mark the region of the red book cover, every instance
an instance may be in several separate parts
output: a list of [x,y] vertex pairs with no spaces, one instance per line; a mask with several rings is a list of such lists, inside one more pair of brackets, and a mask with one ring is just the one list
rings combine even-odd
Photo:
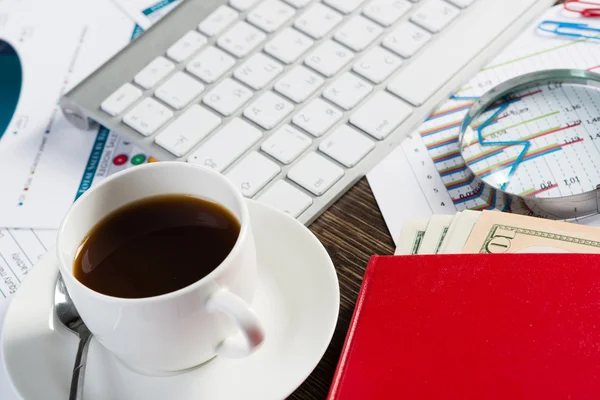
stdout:
[[368,265],[342,353],[329,394],[328,400],[427,399],[493,400],[522,399],[600,399],[600,255],[560,254],[511,254],[503,255],[465,254],[459,255],[406,256],[373,257]]

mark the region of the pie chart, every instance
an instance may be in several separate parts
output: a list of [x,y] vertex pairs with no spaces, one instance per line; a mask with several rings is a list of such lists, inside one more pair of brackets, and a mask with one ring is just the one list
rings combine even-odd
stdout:
[[22,84],[22,69],[19,57],[15,49],[8,43],[0,38],[0,140],[6,131],[13,116],[18,102]]

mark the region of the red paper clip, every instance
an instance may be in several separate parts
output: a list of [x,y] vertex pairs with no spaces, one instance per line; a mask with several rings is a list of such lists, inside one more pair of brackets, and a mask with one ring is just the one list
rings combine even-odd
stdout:
[[593,1],[571,0],[567,0],[564,4],[564,8],[569,11],[579,13],[584,17],[600,17],[600,1]]

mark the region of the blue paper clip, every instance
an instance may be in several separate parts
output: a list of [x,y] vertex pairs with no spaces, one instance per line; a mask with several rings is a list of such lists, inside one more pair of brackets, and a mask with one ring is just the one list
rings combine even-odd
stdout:
[[591,27],[587,24],[556,21],[546,20],[541,22],[538,26],[540,30],[558,35],[577,38],[596,39],[600,40],[600,28]]

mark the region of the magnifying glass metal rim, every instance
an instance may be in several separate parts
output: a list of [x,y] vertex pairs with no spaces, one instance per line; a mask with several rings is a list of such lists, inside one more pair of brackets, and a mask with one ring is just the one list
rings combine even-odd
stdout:
[[[495,204],[491,196],[503,199],[504,209],[521,214],[533,215],[548,218],[566,220],[588,216],[600,213],[600,181],[594,190],[574,195],[549,198],[527,197],[501,190],[486,182],[474,172],[465,161],[466,167],[474,177],[473,183],[483,195],[484,200],[489,204]],[[567,69],[555,69],[535,72],[522,75],[504,82],[491,89],[482,96],[471,106],[462,123],[459,134],[459,144],[462,156],[462,143],[465,135],[472,137],[477,136],[470,124],[496,103],[503,102],[513,94],[542,85],[563,84],[563,83],[589,86],[600,89],[600,74],[585,70]]]

